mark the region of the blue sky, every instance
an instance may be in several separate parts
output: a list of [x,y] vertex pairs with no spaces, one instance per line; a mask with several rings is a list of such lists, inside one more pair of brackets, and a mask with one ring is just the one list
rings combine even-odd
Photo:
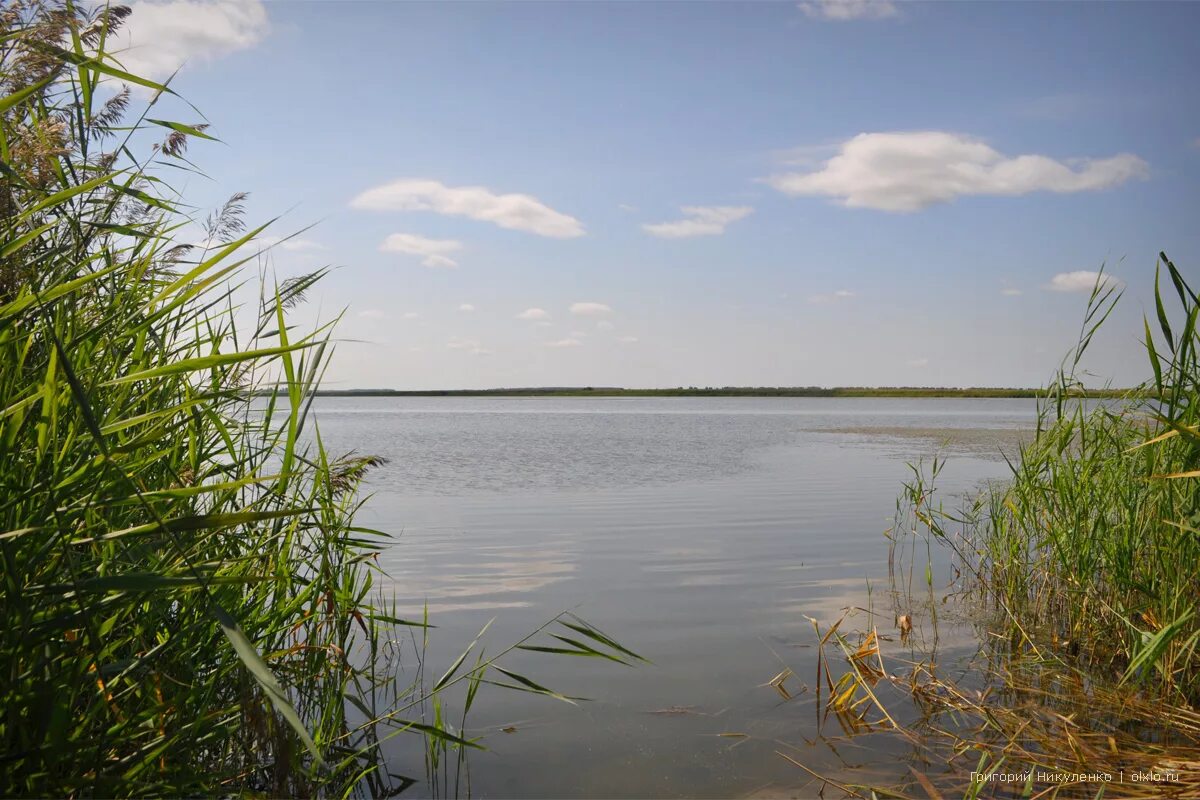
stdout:
[[[129,66],[161,76],[186,57],[174,87],[205,113],[223,144],[194,145],[190,154],[213,178],[188,185],[188,198],[213,205],[233,191],[250,190],[252,220],[283,214],[278,234],[319,223],[271,254],[281,275],[329,264],[338,266],[303,312],[310,321],[345,311],[327,386],[441,388],[543,385],[1040,385],[1047,380],[1078,329],[1092,275],[1103,263],[1127,293],[1087,366],[1100,377],[1127,385],[1148,374],[1139,336],[1157,252],[1164,248],[1188,275],[1200,261],[1200,105],[1194,102],[1200,61],[1193,41],[1200,5],[1180,3],[899,3],[838,0],[822,3],[559,3],[211,2],[135,2],[123,57]],[[172,116],[195,122],[195,113],[181,105]]]

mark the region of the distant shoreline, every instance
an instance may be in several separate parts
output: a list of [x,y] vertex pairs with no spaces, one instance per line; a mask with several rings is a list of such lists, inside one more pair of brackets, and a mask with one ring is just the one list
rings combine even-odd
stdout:
[[[1046,396],[1047,389],[971,387],[963,388],[943,387],[684,387],[661,389],[632,389],[617,387],[530,387],[513,388],[450,390],[328,389],[317,390],[316,395],[327,397],[635,397],[827,397],[968,398],[1033,398]],[[1086,389],[1079,396],[1095,398],[1117,398],[1130,393],[1128,389]]]

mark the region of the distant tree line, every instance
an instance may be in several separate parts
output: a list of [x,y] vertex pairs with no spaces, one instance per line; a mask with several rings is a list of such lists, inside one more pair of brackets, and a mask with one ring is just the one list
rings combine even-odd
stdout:
[[[808,386],[803,387],[690,387],[635,389],[616,387],[531,387],[459,390],[323,389],[317,393],[322,396],[412,396],[435,397],[484,396],[555,396],[576,397],[583,396],[616,397],[625,396],[652,397],[890,397],[1035,398],[1046,394],[1046,389],[987,387],[831,387]],[[1077,396],[1111,398],[1127,396],[1129,389],[1076,389]]]

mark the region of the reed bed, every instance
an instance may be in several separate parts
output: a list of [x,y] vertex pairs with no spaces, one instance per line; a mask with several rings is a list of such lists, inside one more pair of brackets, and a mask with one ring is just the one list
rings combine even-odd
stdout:
[[[1121,296],[1115,286],[1100,277],[1089,299],[1079,339],[1040,401],[1036,436],[1009,462],[1011,478],[978,492],[966,505],[947,509],[938,495],[939,459],[928,470],[917,466],[897,506],[897,523],[889,533],[897,648],[874,628],[852,636],[842,632],[844,619],[822,632],[818,690],[825,689],[824,714],[836,718],[848,735],[887,730],[911,745],[910,779],[887,789],[856,784],[848,777],[821,778],[847,795],[925,797],[1200,797],[1200,661],[1196,653],[1200,630],[1200,352],[1200,301],[1180,271],[1161,253],[1155,283],[1155,316],[1143,326],[1151,378],[1119,399],[1088,401],[1077,375],[1084,355]],[[937,629],[949,616],[967,620],[981,646],[970,663],[939,663]],[[953,577],[947,586],[936,578],[946,553]]]
[[1196,617],[1200,588],[1200,391],[1200,302],[1182,274],[1164,254],[1160,265],[1170,287],[1155,280],[1156,324],[1145,321],[1145,341],[1152,378],[1121,401],[1090,403],[1072,397],[1079,361],[1120,296],[1099,282],[1090,300],[1081,337],[1040,407],[1037,436],[1011,463],[1012,480],[982,493],[966,511],[951,516],[935,500],[934,489],[919,478],[905,490],[915,524],[909,532],[949,545],[966,580],[962,586],[992,610],[996,628],[1012,638],[1020,652],[1038,652],[1048,647],[1099,674],[1171,703],[1190,707],[1200,702],[1200,618]]
[[829,775],[810,770],[787,746],[778,754],[805,770],[817,784],[848,797],[947,798],[1001,797],[1005,798],[1200,797],[1200,714],[1190,708],[1168,704],[1117,683],[1104,681],[1062,662],[1012,657],[1008,643],[995,639],[985,645],[970,663],[942,665],[929,651],[914,660],[895,647],[880,648],[882,636],[873,626],[864,634],[842,634],[845,617],[819,634],[818,709],[824,721],[834,720],[848,738],[884,733],[903,742],[908,752],[901,759],[904,775],[886,786],[870,783],[865,776],[848,773]]
[[388,537],[355,524],[363,477],[380,461],[368,454],[334,454],[325,449],[310,405],[332,350],[332,323],[307,331],[296,328],[291,313],[326,270],[277,281],[266,268],[265,225],[247,227],[242,193],[206,217],[171,187],[197,170],[188,148],[214,136],[197,111],[186,122],[163,119],[162,106],[185,107],[169,86],[127,72],[105,43],[131,11],[121,6],[15,0],[0,9],[0,674],[0,796],[390,795],[412,783],[384,758],[387,738],[408,732],[427,738],[431,753],[462,752],[480,743],[441,712],[455,690],[468,711],[480,686],[490,684],[567,699],[497,662],[513,648],[632,662],[638,657],[582,620],[564,615],[489,659],[475,642],[434,681],[421,669],[405,678],[395,656],[401,630],[427,631],[428,620],[401,620],[380,593],[376,556]]

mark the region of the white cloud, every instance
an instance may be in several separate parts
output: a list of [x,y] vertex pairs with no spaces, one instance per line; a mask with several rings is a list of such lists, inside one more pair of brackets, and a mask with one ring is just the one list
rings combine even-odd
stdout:
[[1005,296],[1019,296],[1023,293],[1020,289],[1012,288],[1005,288],[1001,290],[1001,294]]
[[634,336],[624,336],[619,339],[620,342],[627,344],[637,343],[640,340]]
[[610,330],[614,327],[612,322],[606,320],[602,320],[596,323],[596,328],[599,330]]
[[484,348],[478,339],[466,339],[457,337],[450,340],[446,346],[450,349],[467,351],[473,355],[487,355],[492,354],[490,350]]
[[383,319],[387,318],[387,314],[383,311],[379,309],[365,309],[365,310],[358,312],[358,317],[366,319]]
[[566,338],[559,340],[545,343],[547,347],[559,348],[580,346],[582,343],[578,338]]
[[898,16],[899,12],[894,2],[890,0],[811,0],[802,2],[798,5],[808,17],[829,21],[848,21],[862,19],[876,20]]
[[586,337],[588,334],[584,331],[572,330],[569,335],[572,338],[577,338],[581,339]]
[[286,238],[274,236],[258,237],[255,241],[265,248],[269,247],[291,252],[303,252],[324,251],[330,249],[326,246],[313,240],[292,237]]
[[584,235],[584,227],[577,219],[548,207],[536,198],[525,194],[497,194],[482,186],[449,187],[438,181],[422,179],[400,179],[365,191],[350,201],[353,208],[378,211],[430,211],[440,214],[491,222],[503,228],[528,232],[551,238],[571,238]]
[[207,62],[236,51],[254,47],[270,29],[265,5],[258,0],[148,0],[129,3],[133,13],[107,46],[117,57],[126,70],[143,77],[160,80],[166,78],[185,62]]
[[396,233],[388,236],[378,249],[384,252],[396,252],[422,257],[421,265],[432,268],[454,268],[458,263],[445,254],[462,250],[463,244],[456,240],[445,240],[433,239],[414,234]]
[[459,306],[458,310],[461,312],[473,312],[477,309],[473,304],[465,303]]
[[855,292],[845,289],[841,289],[829,294],[816,294],[808,297],[808,302],[814,304],[828,304],[836,302],[840,300],[851,298],[855,296]]
[[1107,274],[1102,277],[1100,273],[1094,271],[1078,270],[1070,272],[1060,273],[1053,276],[1045,288],[1052,291],[1065,292],[1075,292],[1090,293],[1096,285],[1098,280],[1102,280],[1102,287],[1118,287],[1122,285],[1120,281]]
[[697,206],[687,206],[680,208],[687,218],[680,221],[642,225],[643,229],[652,235],[664,238],[682,238],[723,234],[727,225],[744,218],[753,212],[753,208],[744,206],[734,207],[728,206],[701,207]]
[[628,212],[635,212],[639,209],[635,206],[623,203],[618,204],[618,208],[623,211]]
[[839,144],[831,143],[812,145],[802,145],[794,147],[774,150],[770,154],[774,162],[789,166],[804,167],[814,167],[831,156],[838,150]]
[[543,309],[534,307],[526,310],[516,315],[517,319],[527,320],[531,321],[548,320],[550,317],[549,313]]
[[606,315],[612,313],[612,309],[608,305],[594,302],[578,302],[570,306],[570,312],[575,315],[597,317]]
[[766,178],[766,182],[786,195],[827,196],[849,208],[867,208],[897,212],[912,212],[962,196],[981,195],[1012,196],[1041,191],[1068,193],[1108,189],[1134,178],[1146,178],[1148,166],[1140,157],[1126,153],[1103,159],[1075,159],[1064,162],[1041,155],[1006,156],[981,141],[953,133],[937,131],[916,132],[863,133],[842,143],[839,152],[815,171],[782,173]]
[[406,312],[402,315],[404,319],[412,320],[420,318],[420,314],[416,312]]
[[922,368],[928,366],[929,362],[929,358],[924,357],[908,360],[905,365],[915,368]]

